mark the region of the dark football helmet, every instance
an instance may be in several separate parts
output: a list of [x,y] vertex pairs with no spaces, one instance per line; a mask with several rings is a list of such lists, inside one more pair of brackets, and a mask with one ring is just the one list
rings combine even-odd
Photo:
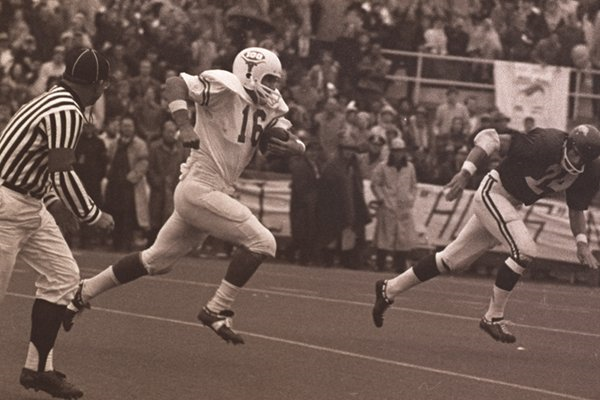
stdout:
[[[600,154],[600,131],[594,126],[587,124],[583,124],[577,126],[570,131],[565,142],[563,154],[562,165],[565,170],[572,174],[578,174],[584,171],[584,165],[596,159]],[[577,167],[568,157],[568,150],[573,149],[580,155],[583,162],[581,166]]]

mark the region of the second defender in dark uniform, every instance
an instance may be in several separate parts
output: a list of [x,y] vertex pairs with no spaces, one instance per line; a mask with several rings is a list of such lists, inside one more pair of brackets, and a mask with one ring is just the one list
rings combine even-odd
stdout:
[[499,135],[495,129],[484,129],[475,136],[474,145],[461,169],[445,187],[447,201],[458,198],[474,173],[492,153],[498,151],[505,157],[498,167],[487,174],[481,183],[473,200],[473,214],[456,239],[440,252],[422,259],[412,268],[392,279],[376,281],[376,298],[372,313],[375,325],[380,328],[383,324],[383,314],[397,295],[442,273],[448,273],[465,268],[490,249],[501,243],[507,243],[511,253],[498,271],[488,310],[480,321],[480,327],[497,341],[512,343],[517,339],[507,328],[504,319],[504,311],[510,294],[525,270],[537,255],[537,246],[519,214],[519,209],[524,205],[531,205],[539,199],[555,193],[565,191],[571,229],[576,242],[577,256],[580,262],[594,269],[598,268],[598,262],[591,253],[586,234],[586,222],[584,213],[598,190],[600,178],[600,160],[596,160],[600,154],[600,132],[592,125],[579,125],[569,133],[554,129],[534,129],[526,135]]

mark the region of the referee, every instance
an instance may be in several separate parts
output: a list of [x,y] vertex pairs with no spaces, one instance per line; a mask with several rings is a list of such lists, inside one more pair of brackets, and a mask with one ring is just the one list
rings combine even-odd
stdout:
[[101,211],[88,195],[73,168],[76,147],[85,121],[84,108],[94,104],[108,86],[110,68],[108,60],[100,53],[90,48],[77,48],[66,54],[66,70],[60,83],[21,107],[0,134],[0,302],[4,297],[17,258],[31,266],[39,275],[36,281],[36,294],[31,316],[32,325],[27,359],[20,375],[20,383],[26,388],[44,391],[55,397],[66,399],[80,398],[84,394],[53,367],[53,349],[66,306],[73,297],[80,279],[78,267],[60,231],[76,230],[79,222],[107,230],[112,229],[114,224],[112,216]]

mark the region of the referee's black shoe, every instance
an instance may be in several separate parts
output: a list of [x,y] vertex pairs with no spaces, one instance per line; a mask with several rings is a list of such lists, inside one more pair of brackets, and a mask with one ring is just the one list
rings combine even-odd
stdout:
[[393,304],[393,300],[389,299],[386,294],[387,280],[378,280],[375,285],[375,302],[372,311],[372,315],[375,326],[379,328],[383,326],[383,315],[386,310]]
[[90,302],[83,302],[82,295],[83,281],[81,281],[78,286],[77,290],[72,301],[70,302],[65,311],[63,318],[62,325],[65,331],[70,331],[74,324],[75,317],[86,309],[90,309],[91,307]]
[[82,398],[83,392],[67,380],[65,374],[58,371],[48,371],[40,372],[25,368],[23,368],[20,377],[20,384],[27,389],[32,389],[36,391],[42,391],[47,393],[54,397],[69,400]]

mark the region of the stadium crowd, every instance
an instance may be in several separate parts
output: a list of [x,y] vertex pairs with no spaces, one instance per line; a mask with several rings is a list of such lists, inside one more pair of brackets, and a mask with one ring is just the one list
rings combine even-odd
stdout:
[[[303,158],[288,161],[258,154],[251,167],[256,170],[284,173],[292,175],[292,198],[300,193],[309,199],[313,223],[304,223],[305,231],[295,234],[309,238],[315,233],[316,209],[326,210],[338,196],[319,193],[315,179],[343,179],[351,186],[354,178],[336,162],[350,149],[357,176],[369,180],[377,164],[387,160],[392,141],[404,149],[415,170],[417,182],[445,184],[461,166],[468,151],[473,133],[483,127],[494,127],[506,133],[508,118],[496,109],[482,109],[475,99],[449,87],[444,101],[437,105],[412,104],[410,92],[400,98],[387,96],[390,83],[385,77],[400,69],[414,74],[414,61],[406,57],[387,58],[381,49],[394,49],[470,57],[524,61],[581,68],[600,68],[600,22],[596,17],[600,2],[587,0],[460,0],[375,0],[362,2],[339,0],[241,0],[237,1],[185,0],[1,0],[0,5],[0,130],[19,107],[54,84],[63,75],[65,50],[80,46],[94,47],[107,55],[111,63],[111,86],[90,112],[78,150],[77,170],[91,196],[115,216],[116,228],[110,241],[116,250],[129,250],[136,245],[135,232],[144,231],[144,239],[151,242],[173,207],[171,196],[186,152],[176,140],[176,130],[162,96],[165,79],[181,72],[196,73],[213,68],[229,69],[239,49],[257,45],[278,53],[287,76],[281,91],[290,108],[288,117],[309,151]],[[483,67],[473,69],[442,61],[429,64],[426,73],[448,79],[490,81],[492,72]],[[355,187],[354,200],[346,202],[359,226],[370,219],[356,203],[364,202],[364,195]],[[299,243],[301,262],[315,262],[313,244]],[[83,229],[76,243],[82,247],[98,241],[94,231]],[[344,262],[362,262],[361,258],[348,255],[339,258]],[[522,133],[534,126],[536,121],[524,120]],[[594,81],[595,92],[600,91],[600,74]],[[472,183],[474,189],[483,176],[483,169]],[[300,222],[307,217],[300,208]],[[330,255],[320,261],[333,263]],[[352,242],[361,243],[360,233]],[[315,172],[307,175],[305,166]]]

